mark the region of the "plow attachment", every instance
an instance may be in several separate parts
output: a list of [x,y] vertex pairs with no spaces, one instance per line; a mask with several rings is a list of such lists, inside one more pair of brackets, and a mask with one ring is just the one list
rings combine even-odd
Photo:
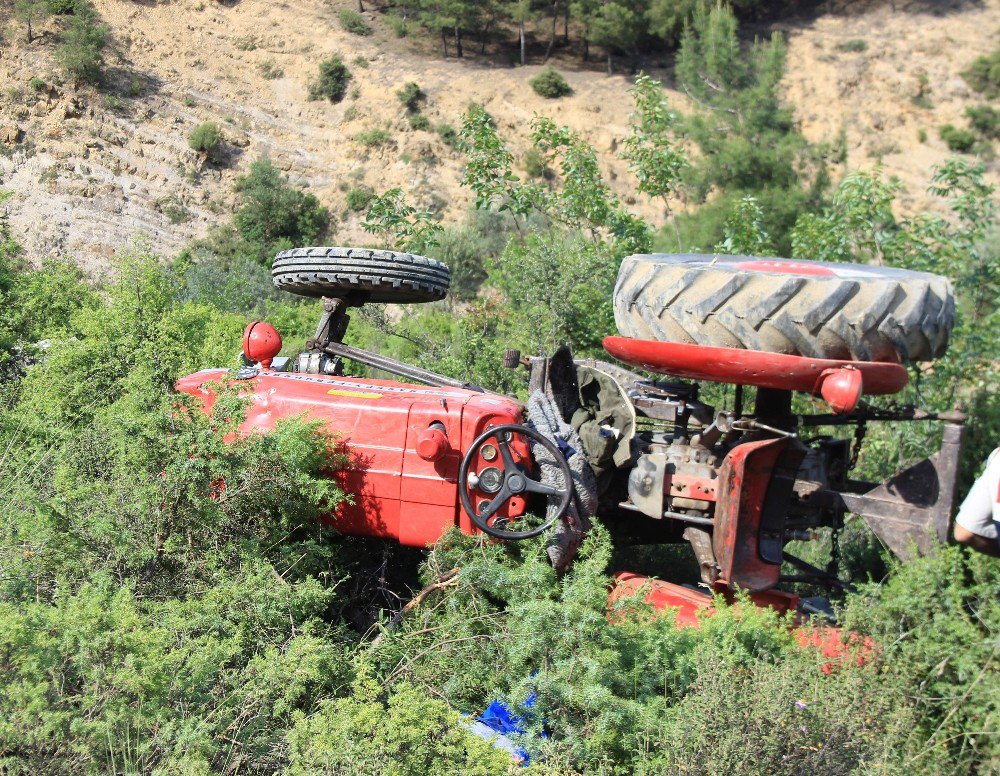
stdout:
[[904,563],[914,557],[914,549],[919,556],[932,553],[939,544],[946,542],[954,500],[959,458],[964,431],[962,424],[948,422],[944,424],[941,448],[938,452],[862,493],[826,492],[830,505],[861,516],[883,543]]

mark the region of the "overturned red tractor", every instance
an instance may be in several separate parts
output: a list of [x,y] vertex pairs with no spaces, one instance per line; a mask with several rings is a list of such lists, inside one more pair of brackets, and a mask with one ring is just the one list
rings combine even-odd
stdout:
[[[620,336],[607,336],[603,346],[619,363],[573,358],[567,347],[546,358],[506,353],[505,366],[527,370],[529,403],[344,344],[350,307],[369,302],[406,303],[442,299],[450,278],[446,265],[420,256],[365,249],[305,248],[279,253],[272,268],[278,288],[322,299],[322,317],[304,352],[279,360],[280,338],[268,324],[251,324],[244,335],[245,368],[237,375],[251,400],[243,431],[267,431],[282,417],[304,415],[320,420],[346,442],[352,465],[338,475],[355,498],[329,517],[339,531],[427,547],[453,526],[510,541],[550,532],[563,538],[553,562],[565,565],[591,519],[602,521],[618,543],[690,542],[705,584],[718,591],[746,590],[765,602],[794,608],[798,599],[777,593],[784,563],[797,569],[795,579],[844,588],[835,575],[790,555],[787,543],[813,537],[817,528],[841,529],[846,513],[858,514],[899,557],[930,549],[947,535],[964,420],[958,412],[934,413],[910,406],[876,408],[864,397],[897,393],[908,381],[903,362],[930,360],[944,353],[955,312],[949,281],[933,275],[882,267],[716,255],[636,255],[623,260],[613,300]],[[874,421],[944,421],[941,450],[881,483],[851,478],[867,425]],[[206,370],[181,379],[178,388],[212,403],[214,386],[227,370]],[[704,382],[728,384],[726,407],[712,407],[698,398]],[[404,381],[344,376],[345,359]],[[815,398],[813,413],[796,412],[795,391]],[[848,436],[829,433],[840,426],[853,430]]]

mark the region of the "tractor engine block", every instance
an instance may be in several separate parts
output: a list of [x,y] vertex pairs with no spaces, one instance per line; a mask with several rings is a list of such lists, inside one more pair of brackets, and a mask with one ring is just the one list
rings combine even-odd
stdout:
[[647,516],[659,519],[673,515],[710,519],[716,499],[716,486],[720,461],[713,451],[699,444],[691,444],[682,436],[668,443],[653,443],[638,459],[628,479],[628,492],[632,503]]

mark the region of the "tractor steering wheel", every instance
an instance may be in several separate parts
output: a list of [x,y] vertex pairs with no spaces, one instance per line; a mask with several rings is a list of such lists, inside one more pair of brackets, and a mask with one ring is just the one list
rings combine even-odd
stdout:
[[[572,475],[568,463],[557,445],[533,429],[517,424],[505,424],[488,429],[475,439],[461,461],[458,478],[460,500],[465,511],[476,526],[484,532],[494,537],[509,540],[520,540],[540,535],[567,511],[572,495]],[[526,436],[543,447],[553,456],[563,477],[564,487],[558,488],[531,478],[523,467],[515,462],[510,443],[515,434]],[[542,524],[519,531],[508,529],[508,518],[497,514],[511,499],[525,493],[532,493],[560,497],[558,508],[549,518],[539,518]],[[495,440],[503,466],[502,474],[494,469],[490,488],[484,485],[486,469],[479,474],[473,473],[470,483],[470,469],[482,447],[491,439]],[[480,512],[476,509],[470,493],[474,488],[494,497],[488,502],[480,501]],[[533,516],[526,514],[516,519],[527,522]]]

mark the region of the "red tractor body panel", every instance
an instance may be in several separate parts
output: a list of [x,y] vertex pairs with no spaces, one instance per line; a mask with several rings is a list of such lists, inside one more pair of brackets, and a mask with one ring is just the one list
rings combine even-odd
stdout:
[[[341,442],[350,464],[344,469],[331,473],[354,503],[342,503],[328,519],[342,533],[394,539],[408,546],[428,546],[438,540],[449,528],[457,525],[468,534],[476,530],[459,505],[457,475],[462,455],[474,439],[490,426],[522,422],[522,405],[506,397],[456,388],[439,388],[381,380],[260,370],[257,376],[238,382],[251,402],[240,431],[245,434],[271,431],[280,419],[299,417],[318,421]],[[210,412],[215,399],[214,386],[229,375],[226,369],[201,371],[178,380],[177,389],[201,399],[205,410]],[[432,426],[445,434],[450,449],[435,452],[436,460],[425,460],[418,452],[418,444]],[[504,513],[512,518],[524,512],[525,500],[516,498]],[[530,459],[527,449],[517,450],[516,440],[512,445],[523,458]],[[475,468],[488,466],[484,460]]]

